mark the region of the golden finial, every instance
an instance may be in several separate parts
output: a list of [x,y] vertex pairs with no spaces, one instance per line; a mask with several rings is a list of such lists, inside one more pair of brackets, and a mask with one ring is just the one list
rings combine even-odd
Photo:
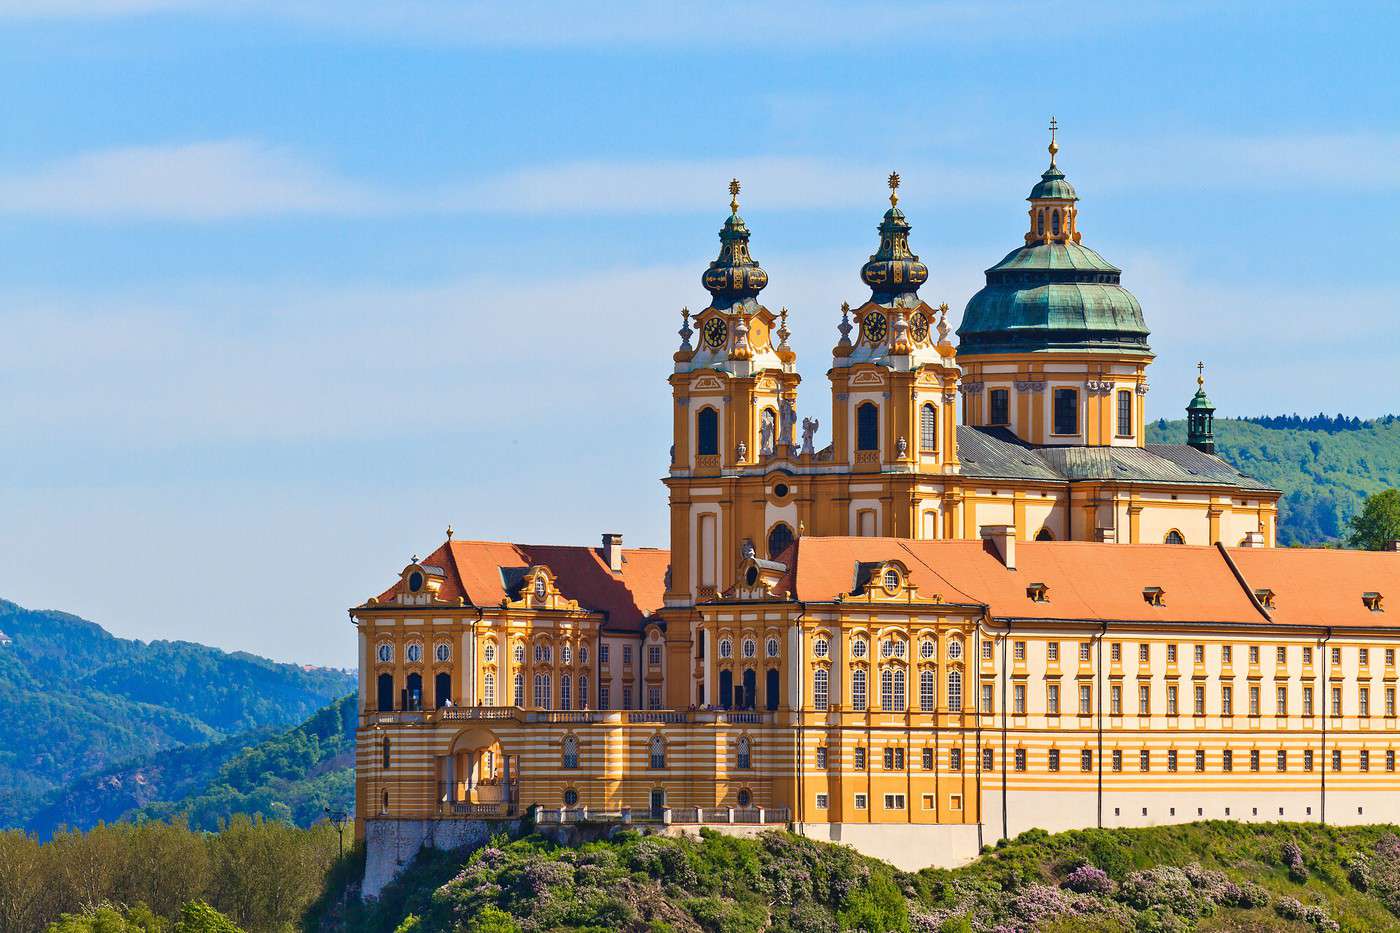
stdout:
[[891,172],[888,178],[887,182],[891,192],[889,197],[892,207],[897,206],[898,198],[897,190],[900,185],[901,179],[898,172]]
[[729,192],[731,195],[731,211],[736,214],[739,208],[739,204],[737,199],[741,188],[740,182],[737,178],[733,178],[729,184]]
[[454,532],[451,524],[449,523],[446,529],[446,537],[449,541],[453,538]]
[[1051,159],[1050,163],[1052,168],[1055,166],[1055,159],[1059,149],[1056,139],[1058,124],[1056,119],[1053,115],[1050,119],[1049,127],[1051,138],[1048,148]]
[[1203,387],[1204,380],[1203,375],[1204,364],[1203,361],[1198,361],[1197,365],[1198,373],[1197,384],[1198,382],[1198,387]]

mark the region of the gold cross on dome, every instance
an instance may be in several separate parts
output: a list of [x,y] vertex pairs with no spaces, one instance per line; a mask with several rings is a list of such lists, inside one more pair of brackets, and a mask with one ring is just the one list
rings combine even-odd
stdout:
[[1203,373],[1204,365],[1203,361],[1198,361],[1197,365],[1198,373],[1198,385],[1203,385]]
[[1053,166],[1055,161],[1055,157],[1059,149],[1056,139],[1058,124],[1057,119],[1052,115],[1048,127],[1051,134],[1051,140],[1048,148],[1051,158],[1051,165]]

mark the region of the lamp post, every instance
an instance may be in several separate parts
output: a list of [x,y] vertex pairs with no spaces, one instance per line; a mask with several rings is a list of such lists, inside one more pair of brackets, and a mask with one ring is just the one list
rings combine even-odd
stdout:
[[328,804],[323,809],[324,814],[336,830],[338,835],[339,851],[340,858],[343,859],[343,827],[347,821],[348,817],[347,811],[339,809],[333,811]]

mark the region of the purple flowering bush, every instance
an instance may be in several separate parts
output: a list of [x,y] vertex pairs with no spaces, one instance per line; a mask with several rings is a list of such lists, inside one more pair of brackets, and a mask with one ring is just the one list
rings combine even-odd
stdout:
[[1113,883],[1106,872],[1096,866],[1085,863],[1072,870],[1062,882],[1062,886],[1072,891],[1084,894],[1108,894],[1113,888]]

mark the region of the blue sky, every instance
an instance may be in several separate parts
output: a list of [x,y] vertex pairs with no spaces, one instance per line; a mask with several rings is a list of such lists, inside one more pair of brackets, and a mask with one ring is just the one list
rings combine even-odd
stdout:
[[1178,415],[1201,357],[1222,414],[1331,410],[1369,416],[1400,408],[1394,320],[1400,172],[1400,82],[1394,53],[1400,17],[1391,6],[1212,3],[805,4],[452,4],[298,0],[0,0],[0,431],[0,595],[28,605],[77,611],[126,636],[187,638],[291,660],[350,665],[355,643],[343,609],[382,588],[413,553],[431,550],[450,521],[462,537],[591,544],[603,530],[624,532],[629,544],[664,545],[669,366],[681,305],[704,306],[698,275],[715,253],[731,175],[741,177],[754,254],[771,274],[765,302],[790,307],[806,413],[828,420],[825,376],[841,301],[863,299],[857,271],[874,246],[887,172],[899,169],[915,247],[932,270],[922,295],[961,310],[987,268],[1021,240],[1025,194],[1044,167],[1047,117],[1061,120],[1061,165],[1079,190],[1084,241],[1121,266],[1153,329],[1152,416]]

